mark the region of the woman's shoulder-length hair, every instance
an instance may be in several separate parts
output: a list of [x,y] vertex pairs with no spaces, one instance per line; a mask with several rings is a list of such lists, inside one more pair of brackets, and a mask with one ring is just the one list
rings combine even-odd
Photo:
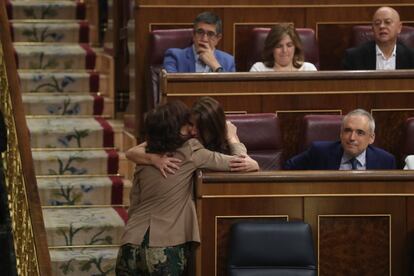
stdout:
[[274,57],[273,53],[275,48],[285,35],[287,35],[291,38],[293,43],[295,47],[295,52],[293,58],[292,63],[295,68],[300,68],[304,61],[304,57],[303,46],[300,38],[296,30],[292,24],[284,23],[280,23],[282,24],[277,24],[273,26],[266,37],[265,44],[262,56],[263,62],[267,67],[272,68],[274,67],[275,63]]

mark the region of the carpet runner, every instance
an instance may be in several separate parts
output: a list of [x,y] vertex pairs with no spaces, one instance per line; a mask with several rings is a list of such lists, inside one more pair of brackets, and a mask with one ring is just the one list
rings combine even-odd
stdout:
[[69,121],[64,115],[57,118],[28,118],[27,120],[31,136],[31,144],[32,148],[86,148],[109,147],[114,147],[114,142],[113,138],[114,134],[113,129],[109,122],[99,117],[95,118],[71,118]]
[[52,262],[52,271],[61,271],[63,275],[76,275],[80,276],[103,275],[115,275],[113,261],[117,257],[118,247],[114,247],[85,248],[74,248],[70,250],[52,249],[50,251]]
[[87,22],[82,20],[77,21],[69,20],[52,21],[45,23],[36,19],[31,20],[26,20],[23,22],[16,21],[11,21],[10,26],[12,37],[14,42],[38,42],[71,43],[75,42],[82,43],[88,43],[89,35],[89,26]]
[[120,239],[127,217],[125,206],[129,204],[128,200],[131,183],[119,174],[120,168],[126,161],[119,150],[123,148],[123,129],[119,121],[113,119],[114,113],[113,89],[110,80],[113,76],[97,71],[96,67],[98,58],[103,54],[103,49],[93,48],[89,42],[92,29],[86,13],[86,3],[80,0],[8,0],[7,7],[23,99],[30,135],[34,165],[52,263],[52,275],[115,275],[114,267]]
[[16,54],[16,62],[19,69],[53,69],[68,70],[73,69],[77,70],[86,69],[94,69],[95,66],[96,54],[88,44],[69,44],[63,45],[59,44],[31,43],[15,43],[14,46]]
[[26,114],[27,115],[96,115],[111,116],[113,108],[113,100],[97,94],[74,95],[51,93],[47,94],[41,93],[28,93],[23,95],[24,106]]
[[37,179],[41,204],[44,206],[80,205],[129,205],[128,198],[122,195],[128,195],[131,185],[130,181],[115,175],[111,176],[88,176],[84,175],[80,176],[76,175],[59,175],[57,176],[42,176]]

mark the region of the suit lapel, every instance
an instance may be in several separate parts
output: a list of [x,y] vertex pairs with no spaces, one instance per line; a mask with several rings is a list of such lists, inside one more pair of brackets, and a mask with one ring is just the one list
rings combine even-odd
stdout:
[[366,58],[366,63],[368,66],[367,70],[375,70],[376,68],[376,45],[374,41],[370,42],[372,43],[367,44],[368,48],[367,49],[367,54],[365,58]]
[[366,150],[366,168],[367,170],[376,169],[376,165],[378,162],[379,161],[374,159],[376,158],[373,156],[373,152],[369,145]]
[[334,154],[331,155],[331,159],[332,158],[328,166],[331,167],[328,169],[337,170],[339,169],[343,153],[343,149],[341,143],[339,142],[337,142],[335,146]]
[[404,49],[401,45],[401,44],[397,42],[396,51],[396,69],[402,69],[407,68],[406,63],[404,57],[405,57],[405,53]]
[[186,63],[188,67],[188,72],[195,72],[195,58],[192,45],[191,47],[186,48]]

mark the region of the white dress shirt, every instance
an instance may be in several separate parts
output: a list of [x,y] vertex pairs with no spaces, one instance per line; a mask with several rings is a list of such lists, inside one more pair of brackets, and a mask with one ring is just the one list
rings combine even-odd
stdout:
[[396,44],[390,57],[387,59],[384,55],[380,48],[376,44],[376,70],[395,70],[396,68]]
[[414,168],[414,155],[410,155],[406,157],[405,161],[405,165],[404,169],[409,170],[413,170]]

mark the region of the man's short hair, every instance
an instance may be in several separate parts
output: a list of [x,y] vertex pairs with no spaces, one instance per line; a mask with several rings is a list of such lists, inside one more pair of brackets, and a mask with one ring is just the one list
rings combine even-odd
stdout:
[[198,14],[193,23],[194,30],[199,22],[217,26],[216,27],[216,32],[217,34],[221,34],[222,32],[222,21],[218,15],[212,12],[207,11],[199,14]]
[[370,113],[363,109],[356,109],[351,111],[343,117],[342,124],[341,128],[343,125],[343,124],[348,117],[355,116],[364,116],[367,118],[368,118],[370,130],[371,130],[371,134],[375,132],[375,121],[373,117]]

